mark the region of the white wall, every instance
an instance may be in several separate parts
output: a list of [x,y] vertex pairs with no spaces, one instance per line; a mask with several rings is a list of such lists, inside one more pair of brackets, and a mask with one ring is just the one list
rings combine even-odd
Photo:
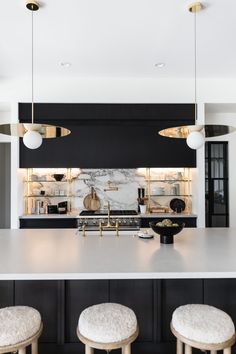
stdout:
[[[18,195],[19,191],[17,174],[19,163],[19,157],[18,138],[14,137],[10,137],[2,134],[0,134],[0,143],[5,143],[7,142],[11,143],[11,204],[11,228],[18,228],[19,223],[18,220],[18,208],[20,205],[20,199]],[[13,97],[9,94],[8,98],[8,102],[6,101],[0,103],[0,124],[5,124],[11,122],[18,122],[18,104],[16,101],[12,101]]]
[[[116,102],[121,102],[160,103],[186,103],[194,101],[194,83],[193,79],[176,79],[128,78],[112,78],[108,77],[98,78],[66,78],[50,77],[44,78],[35,76],[35,101],[42,102]],[[222,79],[198,79],[198,103],[236,103],[236,80]],[[1,102],[29,102],[31,98],[31,87],[29,78],[19,78],[17,79],[6,79],[0,80],[0,96]]]

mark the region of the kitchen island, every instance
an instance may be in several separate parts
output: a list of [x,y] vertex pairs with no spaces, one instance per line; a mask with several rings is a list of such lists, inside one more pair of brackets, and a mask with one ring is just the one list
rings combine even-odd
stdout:
[[104,231],[101,239],[98,232],[94,231],[87,232],[86,237],[84,237],[74,229],[56,229],[48,230],[44,229],[6,230],[0,230],[0,280],[26,280],[47,279],[51,280],[84,279],[156,279],[201,278],[236,278],[236,263],[235,259],[236,241],[236,230],[228,228],[211,228],[207,229],[184,229],[179,235],[175,236],[175,243],[171,245],[161,245],[157,234],[153,239],[147,240],[141,239],[135,236],[136,231],[122,231],[117,238],[114,232]]
[[109,301],[122,303],[132,308],[137,315],[140,327],[140,336],[133,346],[133,353],[169,353],[174,351],[174,339],[171,334],[169,327],[172,312],[179,305],[189,303],[205,303],[217,306],[228,312],[236,324],[236,262],[235,258],[236,242],[236,229],[215,229],[185,229],[175,237],[174,245],[160,245],[158,236],[151,240],[142,240],[132,234],[135,232],[123,232],[118,239],[109,231],[100,239],[97,232],[89,232],[85,238],[77,234],[75,229],[39,230],[0,230],[0,307],[17,304],[35,306],[41,313],[45,324],[40,346],[41,353],[82,353],[84,349],[77,339],[75,332],[78,316],[84,308],[92,304]]

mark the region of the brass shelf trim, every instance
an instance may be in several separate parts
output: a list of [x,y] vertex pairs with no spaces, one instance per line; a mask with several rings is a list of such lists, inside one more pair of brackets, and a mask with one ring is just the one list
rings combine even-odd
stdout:
[[[190,180],[190,182],[193,180],[189,179],[191,180],[185,179],[181,179],[183,180],[177,179],[169,179],[171,180],[165,179],[166,180],[162,179],[157,180],[159,179],[150,179],[150,182],[167,182],[165,183],[172,182],[189,182]],[[149,179],[144,180],[147,182],[148,180]]]
[[38,180],[34,181],[30,180],[25,180],[24,183],[68,183],[72,182],[70,180],[56,181]]
[[186,194],[150,194],[151,197],[192,197],[192,195]]

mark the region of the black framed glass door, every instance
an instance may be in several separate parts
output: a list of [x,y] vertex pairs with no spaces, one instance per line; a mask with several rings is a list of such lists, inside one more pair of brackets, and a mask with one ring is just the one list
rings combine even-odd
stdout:
[[229,227],[229,210],[228,175],[228,142],[207,142],[205,146],[205,181],[206,221],[206,227]]

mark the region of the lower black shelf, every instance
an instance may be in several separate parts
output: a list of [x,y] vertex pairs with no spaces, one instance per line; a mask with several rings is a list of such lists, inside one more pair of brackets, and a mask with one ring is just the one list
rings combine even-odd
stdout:
[[[20,219],[20,227],[21,229],[30,228],[34,229],[35,228],[44,229],[49,228],[77,228],[77,219],[75,218],[45,218],[41,219],[37,218],[22,219],[24,218]],[[167,218],[173,221],[171,222],[178,223],[185,223],[185,227],[196,227],[197,225],[197,218],[195,217],[169,217]],[[162,221],[165,217],[156,217],[154,218],[141,218],[141,227],[149,227],[149,222],[153,221],[156,222]]]
[[20,227],[21,229],[30,228],[34,229],[35,228],[43,229],[46,228],[48,229],[53,228],[77,228],[77,219],[75,218],[46,218],[42,219],[36,218],[35,219],[31,218],[30,219],[24,218],[26,219],[20,219]]

